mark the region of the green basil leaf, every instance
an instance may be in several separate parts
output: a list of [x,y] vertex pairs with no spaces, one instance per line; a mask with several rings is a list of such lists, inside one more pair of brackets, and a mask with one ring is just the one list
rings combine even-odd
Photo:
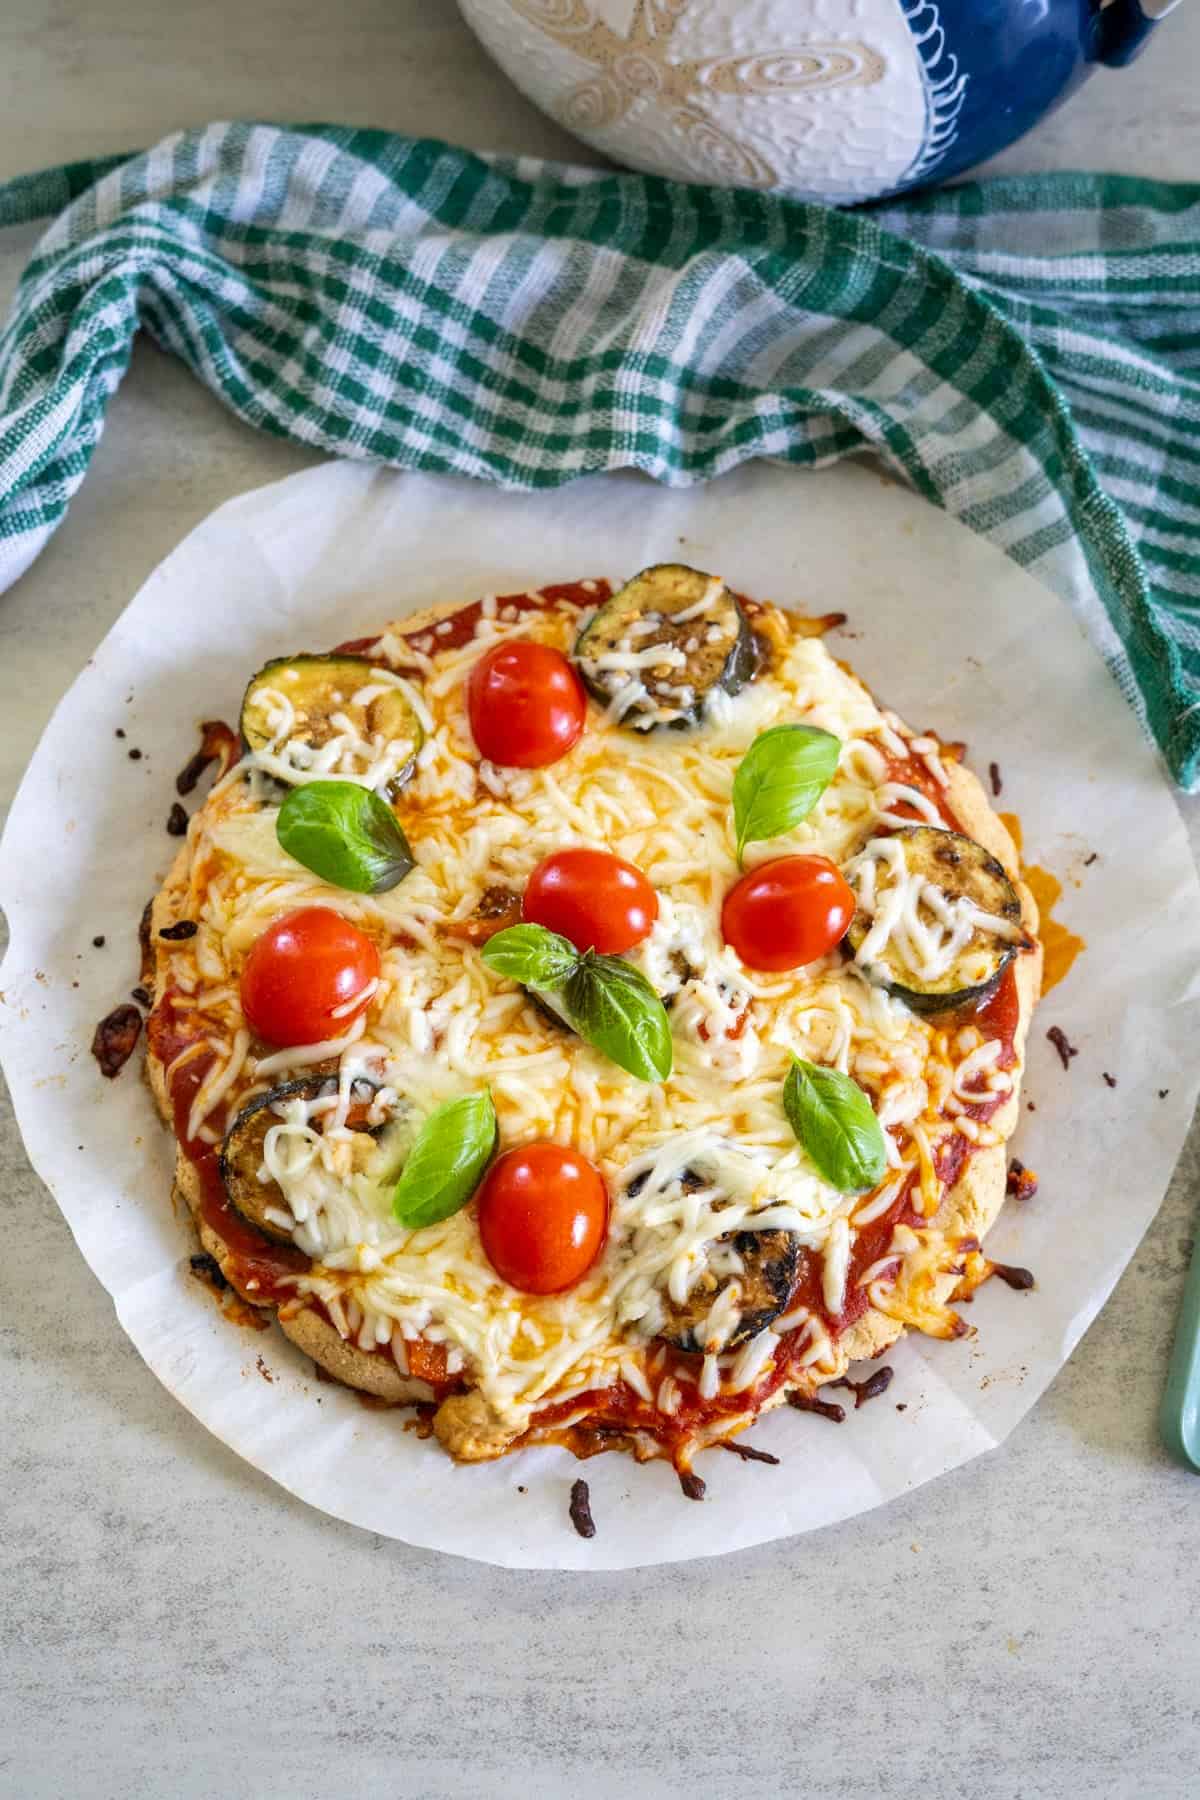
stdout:
[[867,1095],[855,1081],[835,1069],[795,1059],[784,1086],[783,1103],[790,1125],[808,1156],[824,1179],[843,1193],[861,1193],[877,1187],[887,1168],[883,1130]]
[[526,986],[555,991],[564,984],[581,959],[579,953],[568,940],[537,924],[520,924],[495,933],[482,948],[481,955],[488,967]]
[[733,785],[733,802],[739,867],[746,843],[778,837],[804,820],[824,793],[837,769],[841,741],[828,731],[800,724],[783,724],[759,733],[740,762]]
[[395,887],[416,865],[409,844],[391,809],[378,794],[352,782],[322,779],[291,789],[280,806],[275,829],[280,846],[294,859],[331,884],[353,892],[377,894]]
[[586,952],[564,986],[563,999],[568,1020],[580,1035],[634,1077],[650,1082],[666,1080],[673,1066],[673,1045],[669,1019],[660,997],[639,970],[619,957],[598,955]]
[[490,1092],[486,1091],[449,1101],[436,1108],[423,1123],[406,1160],[393,1196],[393,1214],[402,1227],[417,1229],[441,1222],[461,1209],[472,1196],[497,1146],[498,1128]]

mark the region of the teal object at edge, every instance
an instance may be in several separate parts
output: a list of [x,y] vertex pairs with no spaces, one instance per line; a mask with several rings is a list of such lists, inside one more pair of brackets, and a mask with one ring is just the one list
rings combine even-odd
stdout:
[[1160,1431],[1167,1448],[1179,1459],[1200,1474],[1200,1238],[1198,1234],[1194,1248],[1179,1315],[1167,1383],[1160,1410]]

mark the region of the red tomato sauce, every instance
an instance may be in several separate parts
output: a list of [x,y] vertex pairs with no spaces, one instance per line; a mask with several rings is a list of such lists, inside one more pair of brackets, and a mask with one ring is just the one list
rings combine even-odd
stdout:
[[1015,1061],[1015,1040],[1020,1014],[1020,1003],[1016,977],[1018,958],[1012,958],[992,994],[971,1014],[965,1016],[964,1022],[973,1022],[982,1033],[985,1041],[999,1038],[1003,1047],[997,1066],[1003,1069],[1010,1068]]
[[[939,784],[919,758],[913,755],[903,759],[892,755],[886,755],[887,780],[916,789],[935,806],[943,823],[951,830],[962,832],[962,826],[950,806],[946,789]],[[917,809],[905,800],[894,802],[888,810],[906,817],[910,816],[915,823],[929,823]]]
[[[230,1254],[223,1271],[242,1297],[258,1303],[277,1302],[294,1297],[294,1286],[283,1278],[309,1270],[310,1259],[293,1246],[276,1245],[251,1226],[230,1206],[221,1180],[217,1147],[187,1136],[189,1114],[196,1094],[216,1059],[212,1050],[201,1050],[176,1067],[168,1078],[175,1136],[182,1150],[197,1171],[201,1190],[199,1216],[223,1241]],[[169,990],[150,1016],[147,1028],[150,1047],[166,1067],[203,1034],[196,1032],[197,1016],[193,1011],[184,1015],[190,1029],[184,1031]],[[217,1108],[209,1119],[215,1130],[222,1130],[227,1118],[224,1108]]]
[[[542,611],[563,602],[582,610],[590,606],[603,604],[612,596],[611,584],[604,580],[596,580],[587,587],[581,582],[552,584],[534,592],[496,596],[496,616],[511,607],[519,614]],[[433,649],[440,651],[460,648],[471,640],[482,615],[482,600],[467,604],[440,623],[450,624],[451,630],[435,633],[432,626],[402,634],[401,641],[414,643],[430,635]],[[374,636],[348,640],[335,647],[334,654],[368,655],[378,647],[382,633]]]
[[[1019,1020],[1020,1008],[1015,959],[1007,967],[994,991],[974,1012],[963,1014],[963,1024],[974,1023],[985,1041],[1000,1040],[1001,1050],[995,1063],[986,1072],[1011,1069],[1016,1063],[1015,1037]],[[956,1132],[939,1145],[934,1161],[935,1172],[947,1189],[959,1178],[974,1147],[964,1134]],[[988,1121],[1009,1098],[1009,1092],[994,1093],[983,1087],[978,1097],[965,1106],[962,1115],[981,1123]]]
[[447,1348],[441,1343],[417,1339],[408,1341],[405,1346],[410,1375],[414,1378],[425,1382],[433,1389],[438,1401],[462,1386],[461,1377],[449,1373],[447,1367]]

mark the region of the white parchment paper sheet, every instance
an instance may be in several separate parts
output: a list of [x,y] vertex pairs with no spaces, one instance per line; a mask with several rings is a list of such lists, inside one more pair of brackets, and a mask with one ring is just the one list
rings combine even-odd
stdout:
[[[1067,608],[992,548],[872,471],[844,465],[819,475],[756,467],[691,492],[665,492],[633,476],[600,476],[553,494],[517,497],[458,480],[402,476],[336,463],[242,497],[214,514],[152,575],[58,707],[26,775],[0,848],[0,895],[12,933],[0,981],[0,1046],[28,1151],[145,1360],[175,1396],[240,1455],[315,1506],[379,1533],[509,1566],[613,1568],[713,1554],[816,1527],[881,1503],[999,1443],[1038,1398],[1103,1302],[1159,1205],[1187,1128],[1200,1080],[1200,888],[1172,794],[1109,676]],[[969,1315],[977,1335],[953,1345],[908,1338],[892,1353],[893,1389],[840,1426],[784,1409],[750,1435],[784,1460],[773,1469],[714,1452],[702,1459],[709,1499],[685,1501],[669,1468],[609,1455],[586,1465],[598,1535],[584,1542],[569,1528],[565,1504],[579,1466],[562,1450],[539,1450],[489,1466],[458,1468],[401,1422],[324,1382],[282,1336],[231,1327],[187,1270],[193,1240],[169,1202],[172,1150],[133,1063],[116,1082],[103,1082],[88,1051],[94,1025],[137,981],[135,924],[176,847],[163,831],[176,773],[194,749],[199,718],[235,715],[247,673],[274,654],[329,646],[431,602],[598,574],[615,579],[664,558],[715,568],[740,589],[810,611],[846,610],[850,628],[829,641],[912,725],[967,739],[973,766],[1001,765],[1003,800],[1024,819],[1027,855],[1065,880],[1061,914],[1090,947],[1038,1014],[1017,1151],[1042,1177],[1036,1200],[1007,1208],[989,1244],[995,1257],[1033,1267],[1039,1287],[1023,1295],[990,1283]],[[1080,1048],[1067,1073],[1044,1037],[1053,1022]]]

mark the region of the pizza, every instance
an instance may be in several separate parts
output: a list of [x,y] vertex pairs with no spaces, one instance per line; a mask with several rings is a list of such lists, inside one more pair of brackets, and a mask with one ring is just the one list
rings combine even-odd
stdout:
[[544,1442],[669,1458],[694,1494],[693,1460],[782,1403],[820,1408],[819,1390],[911,1329],[949,1339],[966,1330],[953,1304],[991,1271],[980,1246],[1005,1199],[1005,1142],[1017,1121],[1025,1039],[1041,976],[1037,918],[1011,839],[955,745],[902,723],[825,644],[838,615],[816,619],[735,593],[717,576],[671,563],[644,570],[617,590],[598,579],[438,606],[333,650],[281,656],[250,676],[237,729],[210,723],[199,759],[217,774],[146,917],[149,1082],[177,1142],[176,1186],[225,1282],[331,1376],[387,1404],[416,1408],[451,1458],[474,1463]]

